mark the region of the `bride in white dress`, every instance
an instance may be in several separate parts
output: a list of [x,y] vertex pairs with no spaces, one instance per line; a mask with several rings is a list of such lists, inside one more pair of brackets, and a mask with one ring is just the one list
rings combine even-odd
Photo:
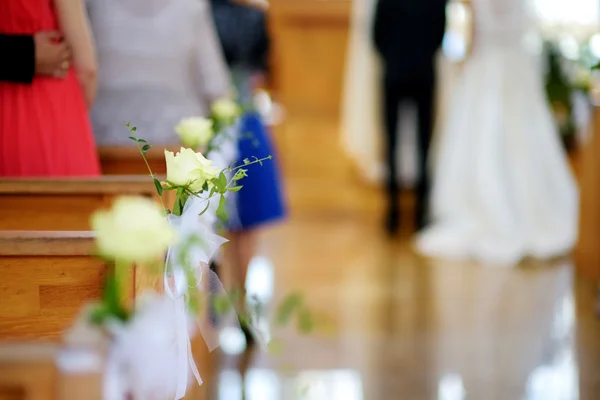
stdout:
[[456,90],[446,125],[442,131],[436,161],[430,211],[431,225],[416,238],[417,249],[425,255],[444,258],[474,259],[485,263],[512,266],[525,257],[549,258],[569,252],[576,242],[578,215],[578,191],[545,98],[541,63],[526,45],[528,34],[534,26],[528,12],[527,0],[472,0],[475,22],[473,50]]

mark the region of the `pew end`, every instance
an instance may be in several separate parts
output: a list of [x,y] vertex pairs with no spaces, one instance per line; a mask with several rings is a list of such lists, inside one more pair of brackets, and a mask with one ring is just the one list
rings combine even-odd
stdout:
[[9,342],[0,342],[0,400],[73,400],[77,399],[102,400],[102,373],[82,373],[72,374],[60,371],[57,367],[57,358],[60,351],[60,343]]
[[59,339],[61,335],[73,322],[84,304],[100,299],[107,268],[103,261],[94,257],[94,238],[92,232],[12,231],[0,231],[0,274],[4,277],[0,284],[0,292],[2,299],[0,306],[0,340],[15,339],[22,340]]

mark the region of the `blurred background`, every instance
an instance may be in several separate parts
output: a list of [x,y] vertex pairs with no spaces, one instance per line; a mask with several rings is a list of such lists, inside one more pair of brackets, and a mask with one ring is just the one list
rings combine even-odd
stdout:
[[[329,316],[328,330],[304,338],[291,331],[283,334],[284,350],[279,357],[254,356],[244,375],[236,368],[225,368],[215,377],[216,399],[239,399],[244,389],[248,399],[532,399],[539,400],[594,399],[600,392],[600,324],[595,313],[597,265],[593,255],[583,248],[579,259],[570,256],[548,262],[526,263],[511,269],[483,268],[476,263],[431,261],[414,254],[411,225],[405,226],[399,238],[389,239],[381,227],[385,208],[385,194],[371,156],[354,158],[342,131],[350,62],[357,62],[353,53],[356,40],[356,25],[367,24],[374,2],[365,0],[296,1],[272,0],[268,13],[273,46],[269,92],[285,112],[282,121],[272,128],[290,205],[290,219],[282,225],[267,229],[261,237],[260,255],[251,263],[249,288],[270,297],[299,288],[313,309]],[[591,67],[600,60],[599,2],[595,0],[542,0],[533,2],[543,36],[532,44],[547,65],[550,47],[557,55],[562,70],[559,78],[544,76],[546,87],[568,87],[568,106],[560,104],[562,97],[548,90],[548,102],[558,114],[568,107],[568,122],[558,128],[578,180],[583,178],[582,158],[594,132],[593,116],[596,111],[590,102],[587,89],[579,91],[577,79],[592,82]],[[449,1],[447,8],[447,29],[438,63],[439,77],[438,104],[448,102],[467,56],[473,16],[463,3]],[[410,185],[416,170],[414,132],[400,138],[406,187],[399,198],[404,221],[411,221],[415,200]],[[581,240],[597,241],[597,233],[587,232]],[[369,84],[380,84],[370,76],[358,76]],[[364,137],[379,134],[376,128],[362,133]],[[439,106],[437,118],[444,118],[444,106]],[[355,93],[370,99],[370,93]],[[592,166],[595,178],[600,171]],[[581,70],[584,78],[574,77]]]
[[[553,132],[581,193],[577,247],[543,260],[526,256],[513,266],[492,266],[480,261],[425,257],[415,247],[418,199],[417,113],[412,103],[401,104],[398,131],[399,190],[397,196],[399,228],[390,236],[383,137],[383,108],[380,97],[384,69],[372,43],[372,21],[377,0],[272,0],[249,6],[264,10],[271,45],[263,70],[251,94],[267,129],[275,164],[280,168],[280,188],[286,207],[285,218],[256,230],[256,251],[251,254],[246,285],[249,298],[262,305],[261,314],[265,319],[289,293],[299,293],[311,314],[301,329],[260,325],[273,340],[270,350],[249,346],[238,334],[223,332],[220,348],[203,363],[204,393],[190,397],[218,400],[476,400],[592,400],[600,398],[600,327],[598,293],[600,273],[600,138],[600,80],[595,70],[600,61],[600,0],[531,0],[539,35],[528,36],[527,47],[540,63],[539,76],[543,98],[552,113]],[[450,0],[446,6],[446,30],[440,50],[435,57],[437,77],[432,145],[435,149],[452,115],[456,92],[473,54],[475,17],[470,3]],[[117,144],[98,142],[100,163],[103,174],[145,174],[136,152]],[[118,93],[102,97],[103,50],[116,42],[113,36],[99,44],[100,101],[109,103]],[[148,18],[146,28],[150,31],[164,26]],[[153,167],[162,155],[148,155]],[[92,18],[92,31],[97,35],[99,23]],[[147,10],[154,10],[160,2],[150,1]],[[155,97],[168,103],[169,97]]]

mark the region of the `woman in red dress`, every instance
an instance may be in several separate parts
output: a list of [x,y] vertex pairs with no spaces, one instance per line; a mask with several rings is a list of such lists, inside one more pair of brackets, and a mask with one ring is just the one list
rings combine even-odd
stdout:
[[94,45],[89,28],[83,0],[1,0],[0,5],[0,32],[7,34],[34,34],[41,31],[61,30],[73,54],[72,63],[63,64],[65,75],[56,77],[36,76],[30,85],[5,82],[0,82],[0,177],[46,177],[95,176],[100,174],[99,163],[87,110],[93,101],[96,90],[96,59]]

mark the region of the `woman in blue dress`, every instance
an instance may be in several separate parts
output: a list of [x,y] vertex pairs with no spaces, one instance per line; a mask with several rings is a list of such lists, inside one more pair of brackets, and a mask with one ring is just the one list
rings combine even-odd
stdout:
[[[254,110],[253,104],[256,82],[262,78],[266,72],[269,49],[269,41],[264,10],[254,6],[261,3],[239,0],[211,0],[219,37],[238,93],[238,99],[246,110],[240,121],[240,133],[238,140],[238,166],[245,159],[272,157],[274,159],[263,162],[262,166],[254,165],[249,167],[248,176],[241,181],[244,189],[234,194],[235,205],[228,226],[230,242],[225,248],[225,267],[228,273],[231,286],[243,290],[238,307],[242,311],[246,308],[245,285],[248,267],[257,250],[257,233],[259,228],[283,219],[286,215],[286,206],[281,187],[281,180],[278,162],[269,132],[260,113]],[[247,340],[252,341],[251,337],[245,329]]]

